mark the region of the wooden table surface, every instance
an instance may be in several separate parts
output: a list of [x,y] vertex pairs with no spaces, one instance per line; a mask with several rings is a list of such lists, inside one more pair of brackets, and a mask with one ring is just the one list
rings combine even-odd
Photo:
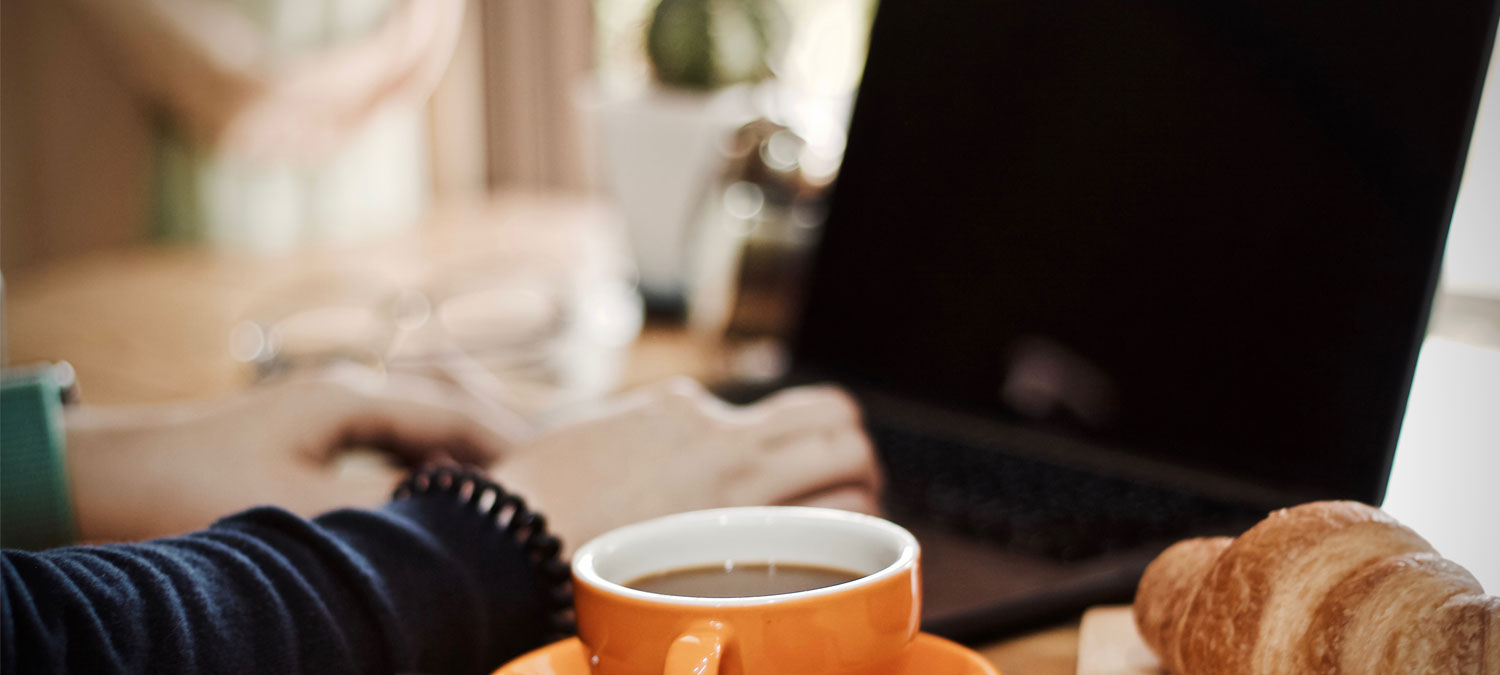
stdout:
[[[321,246],[275,255],[232,254],[191,247],[141,246],[87,254],[42,266],[5,272],[5,303],[8,364],[66,360],[76,368],[86,402],[109,405],[181,401],[221,395],[250,385],[253,377],[248,367],[230,357],[229,330],[254,307],[287,290],[288,280],[376,267],[397,281],[417,275],[434,259],[486,248],[508,255],[527,252],[507,228],[559,228],[608,226],[609,211],[568,200],[511,194],[482,205],[448,208],[419,231],[381,242]],[[982,646],[981,652],[1008,675],[1071,675],[1075,669],[1079,624],[1074,620],[1044,630]],[[677,326],[648,323],[631,351],[622,382],[627,387],[678,374],[703,377],[709,370],[709,359],[685,330]]]

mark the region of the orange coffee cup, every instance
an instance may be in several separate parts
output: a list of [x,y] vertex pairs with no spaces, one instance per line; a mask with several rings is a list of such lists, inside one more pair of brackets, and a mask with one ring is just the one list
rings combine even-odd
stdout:
[[[572,559],[578,629],[595,675],[877,675],[896,671],[900,654],[918,633],[920,612],[919,547],[914,537],[902,527],[875,517],[829,509],[793,507],[746,507],[693,512],[660,518],[614,530],[582,546]],[[777,595],[720,598],[666,595],[629,588],[624,584],[654,573],[705,566],[766,563],[807,565],[848,570],[864,576],[833,586]]]

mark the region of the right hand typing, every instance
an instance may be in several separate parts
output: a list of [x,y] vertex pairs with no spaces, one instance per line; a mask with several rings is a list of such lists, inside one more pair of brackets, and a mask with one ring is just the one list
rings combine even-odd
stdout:
[[738,407],[718,400],[693,381],[683,377],[623,395],[600,410],[547,429],[509,455],[492,471],[501,483],[522,496],[548,518],[549,524],[570,551],[589,539],[621,525],[682,511],[742,505],[815,505],[874,513],[879,476],[872,448],[861,427],[858,408],[848,395],[832,387],[805,387],[786,390],[753,405]]

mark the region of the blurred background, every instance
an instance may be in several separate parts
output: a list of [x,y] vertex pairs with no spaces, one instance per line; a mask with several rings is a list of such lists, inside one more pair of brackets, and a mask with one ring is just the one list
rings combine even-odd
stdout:
[[[10,366],[67,360],[87,403],[109,405],[198,401],[340,362],[440,377],[540,425],[613,392],[680,374],[709,383],[775,380],[788,366],[785,344],[839,168],[877,0],[0,0],[0,362]],[[1429,335],[1465,345],[1461,358],[1438,355],[1417,390],[1430,393],[1407,414],[1410,447],[1462,447],[1473,456],[1493,456],[1492,390],[1474,358],[1494,367],[1500,348],[1500,58],[1492,58],[1451,226]],[[1412,472],[1418,452],[1396,460],[1408,483],[1393,487],[1388,506],[1449,552],[1485,546],[1466,526],[1425,505],[1490,492],[1451,486],[1468,465]],[[1077,641],[1066,636],[1041,652],[1072,659]],[[939,146],[932,165],[956,161]],[[1001,659],[1007,670],[1041,670]]]
[[[9,362],[70,359],[94,403],[150,402],[212,395],[301,367],[348,359],[378,368],[407,367],[464,379],[532,416],[670,372],[705,377],[740,363],[769,373],[781,357],[761,339],[784,334],[805,253],[816,237],[822,200],[835,175],[874,5],[870,0],[563,0],[558,2],[454,0],[7,0],[3,6],[3,257]],[[744,335],[748,359],[718,348],[731,335]]]
[[[427,371],[466,381],[532,417],[664,374],[765,379],[780,373],[800,282],[843,151],[845,128],[862,65],[875,0],[6,0],[3,6],[3,192],[0,196],[0,266],[4,276],[8,362],[72,360],[90,400],[105,403],[177,400],[220,393],[300,367],[342,360]],[[1494,63],[1451,233],[1433,333],[1484,346],[1500,343],[1500,127]]]

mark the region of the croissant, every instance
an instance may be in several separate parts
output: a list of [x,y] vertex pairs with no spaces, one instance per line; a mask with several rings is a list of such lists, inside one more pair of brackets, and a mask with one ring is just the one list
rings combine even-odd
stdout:
[[1315,502],[1275,512],[1236,539],[1219,537],[1185,540],[1167,549],[1146,568],[1133,604],[1138,631],[1166,669],[1178,675],[1431,674],[1500,675],[1500,597],[1486,595],[1468,570],[1439,556],[1423,538],[1376,508],[1353,502]]

